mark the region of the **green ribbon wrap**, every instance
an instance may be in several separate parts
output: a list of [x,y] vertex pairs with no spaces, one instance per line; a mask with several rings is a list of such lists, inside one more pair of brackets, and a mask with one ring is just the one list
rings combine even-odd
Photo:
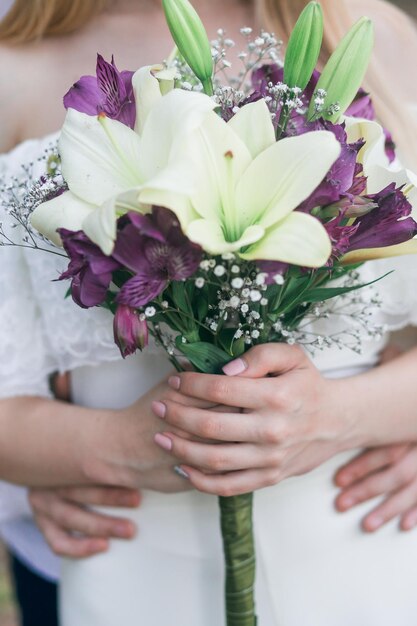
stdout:
[[254,588],[256,563],[253,530],[253,493],[243,495],[219,498],[221,517],[221,526],[226,569],[225,591],[226,609],[226,626],[256,626],[257,620],[255,612]]

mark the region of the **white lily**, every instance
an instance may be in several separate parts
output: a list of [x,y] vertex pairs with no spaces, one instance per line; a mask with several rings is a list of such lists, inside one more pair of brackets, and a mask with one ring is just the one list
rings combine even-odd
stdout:
[[[174,89],[162,97],[160,82],[153,74],[154,68],[144,68],[134,75],[134,86],[137,98],[138,126],[136,132],[118,121],[101,116],[97,118],[69,109],[59,141],[63,175],[69,187],[69,191],[54,199],[39,206],[32,215],[32,223],[35,228],[57,244],[62,245],[56,229],[83,230],[107,255],[112,252],[116,235],[117,217],[129,210],[145,212],[150,208],[138,202],[138,194],[144,184],[150,182],[164,190],[166,203],[174,209],[182,210],[186,202],[184,195],[190,187],[190,179],[178,156],[183,141],[215,106],[214,102],[204,94],[190,93]],[[168,81],[173,77],[165,76]]]
[[[270,114],[264,100],[243,106],[228,124],[217,115],[210,112],[203,122],[190,136],[184,148],[194,169],[196,180],[195,191],[186,210],[175,211],[187,236],[211,254],[234,252],[243,258],[273,260],[311,267],[324,265],[331,254],[331,244],[326,231],[319,221],[310,215],[294,211],[318,186],[340,154],[340,145],[331,132],[314,132],[276,142]],[[142,203],[161,204],[161,190],[150,184],[144,186],[140,196]]]

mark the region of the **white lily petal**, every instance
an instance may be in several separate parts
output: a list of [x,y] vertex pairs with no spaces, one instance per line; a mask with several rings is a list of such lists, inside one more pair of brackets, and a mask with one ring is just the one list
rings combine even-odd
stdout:
[[327,131],[317,131],[294,137],[286,138],[276,143],[256,158],[246,171],[237,188],[236,203],[239,208],[242,226],[257,222],[266,227],[271,226],[287,216],[316,189],[341,153],[341,146],[333,134]]
[[93,242],[99,246],[105,255],[110,255],[113,250],[117,232],[117,198],[115,197],[104,202],[102,206],[98,208],[84,219],[83,225],[83,229],[85,233]]
[[132,83],[135,96],[136,108],[136,117],[135,132],[141,135],[147,118],[154,105],[160,100],[162,96],[159,82],[154,73],[164,68],[161,64],[154,66],[147,66],[140,69],[135,73],[132,79]]
[[118,121],[104,118],[100,121],[96,118],[84,114],[69,108],[59,141],[59,149],[62,160],[62,172],[72,192],[81,199],[92,204],[100,205],[108,199],[127,189],[140,185],[143,180],[140,170],[140,161],[139,156],[141,152],[140,138],[134,131]]
[[248,149],[231,127],[213,112],[207,115],[204,121],[194,133],[190,135],[186,150],[194,169],[195,174],[197,191],[192,198],[193,204],[198,214],[205,219],[220,219],[226,225],[233,215],[236,208],[235,197],[235,189],[237,182],[244,174],[252,159]]
[[264,100],[262,99],[256,102],[247,104],[240,109],[228,123],[245,144],[249,150],[254,159],[261,153],[276,142],[274,127],[271,118],[271,114]]
[[346,127],[347,137],[349,143],[354,143],[362,139],[367,142],[358,155],[358,161],[364,164],[365,175],[367,175],[367,168],[374,165],[378,165],[389,168],[389,160],[385,150],[385,144],[386,138],[382,127],[378,122],[350,117],[345,117],[344,120]]
[[216,103],[210,98],[204,94],[187,92],[179,89],[175,89],[159,100],[149,113],[143,130],[141,152],[142,156],[141,169],[146,181],[157,174],[173,159],[183,146],[187,136],[198,127],[209,113],[216,107]]
[[185,230],[190,222],[198,219],[198,215],[193,208],[191,199],[195,186],[190,168],[193,164],[180,160],[167,167],[159,174],[144,184],[139,194],[139,201],[141,205],[149,205],[162,206],[171,210],[175,213],[180,222],[183,229]]
[[57,228],[65,228],[69,230],[76,231],[81,230],[85,218],[95,211],[96,207],[80,200],[70,192],[66,192],[56,198],[42,204],[35,209],[31,216],[31,223],[33,227],[50,240],[57,245],[62,246],[61,240],[57,232]]
[[207,253],[212,254],[223,254],[229,252],[235,252],[260,240],[265,233],[264,229],[259,226],[252,226],[247,229],[239,240],[232,242],[226,241],[221,225],[217,221],[204,219],[198,220],[191,223],[186,231],[187,236],[194,242],[200,244]]
[[252,260],[270,260],[283,262],[306,267],[321,267],[327,262],[331,254],[331,244],[328,234],[320,222],[312,216],[299,212],[293,212],[276,226],[271,228],[260,242],[250,247],[248,251],[240,255],[245,259]]

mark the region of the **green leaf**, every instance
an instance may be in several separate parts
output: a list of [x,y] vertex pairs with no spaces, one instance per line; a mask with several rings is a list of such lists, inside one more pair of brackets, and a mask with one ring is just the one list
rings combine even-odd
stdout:
[[311,78],[319,57],[322,45],[324,24],[322,8],[318,2],[310,2],[304,9],[299,18],[290,37],[285,58],[284,71],[284,82],[290,87],[298,87],[304,90],[308,84]]
[[197,370],[203,373],[207,373],[212,374],[221,373],[221,368],[229,362],[232,358],[226,352],[215,346],[209,343],[204,342],[200,342],[189,344],[182,343],[181,337],[177,337],[176,343],[177,349],[183,353]]
[[[374,30],[373,23],[369,18],[363,17],[356,23],[344,38],[331,56],[325,67],[317,85],[316,91],[320,89],[325,90],[327,94],[323,111],[320,116],[335,123],[346,110],[354,99],[363,81],[372,54],[374,42]],[[310,104],[308,115],[310,119],[315,116],[314,97]],[[328,113],[329,106],[338,104],[340,109],[337,113],[332,115]]]
[[177,308],[188,315],[192,314],[186,294],[186,285],[182,282],[173,281],[170,285],[171,295],[174,305]]
[[302,299],[303,302],[313,303],[318,302],[325,301],[338,296],[361,289],[365,287],[370,286],[378,282],[386,277],[393,272],[388,272],[388,273],[370,282],[358,285],[351,287],[347,287],[321,288],[313,289],[303,294]]

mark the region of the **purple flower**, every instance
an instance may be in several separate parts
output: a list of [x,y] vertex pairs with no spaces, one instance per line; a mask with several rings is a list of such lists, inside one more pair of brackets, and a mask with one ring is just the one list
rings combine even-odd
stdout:
[[411,216],[412,207],[400,187],[397,190],[394,182],[386,188],[377,194],[368,196],[377,206],[359,220],[358,228],[350,240],[350,250],[385,247],[403,243],[413,238],[417,233],[417,224]]
[[369,120],[373,121],[376,119],[376,115],[373,103],[371,97],[361,88],[358,93],[354,100],[347,110],[346,113],[347,116],[355,117]]
[[392,163],[396,158],[396,145],[394,141],[391,133],[386,129],[384,129],[386,139],[385,146],[385,151],[390,163]]
[[[401,189],[397,189],[393,183],[377,194],[355,199],[352,204],[341,210],[338,216],[324,225],[332,242],[333,248],[332,259],[339,258],[348,252],[361,249],[386,247],[403,243],[413,238],[417,233],[417,224],[411,216],[412,207]],[[353,225],[346,225],[346,221],[352,217],[357,218]]]
[[66,229],[58,229],[63,245],[70,259],[68,269],[61,275],[59,280],[72,279],[71,292],[73,300],[82,308],[89,308],[102,304],[105,300],[112,277],[112,272],[121,267],[113,258],[104,255],[100,249],[81,231],[74,232]]
[[104,112],[109,118],[117,120],[134,129],[136,118],[136,108],[132,82],[134,72],[126,71],[119,72],[112,57],[111,63],[106,62],[103,57],[98,54],[97,59],[96,77],[92,76],[84,76],[77,82],[73,86],[64,97],[64,106],[94,116]]
[[118,306],[114,319],[113,329],[115,342],[119,348],[122,356],[124,358],[135,353],[138,348],[141,350],[148,345],[149,335],[146,320],[142,320],[139,313],[130,307],[122,304]]
[[305,212],[311,212],[316,206],[326,206],[330,204],[336,203],[346,196],[351,194],[354,186],[362,184],[364,180],[366,186],[366,179],[360,175],[362,172],[362,166],[357,163],[358,154],[364,144],[363,140],[353,144],[347,144],[347,136],[343,126],[321,121],[313,125],[315,126],[319,125],[316,130],[322,129],[332,131],[342,146],[341,154],[317,189],[312,193],[310,197],[301,204],[298,210]]
[[202,256],[202,250],[199,245],[194,244],[183,234],[179,223],[175,215],[167,209],[159,207],[154,207],[151,215],[142,215],[135,213],[129,213],[127,217],[127,223],[119,233],[113,255],[115,259],[134,273],[134,277],[126,282],[117,297],[118,302],[136,308],[142,307],[162,293],[169,281],[181,281],[191,277],[198,267]]

